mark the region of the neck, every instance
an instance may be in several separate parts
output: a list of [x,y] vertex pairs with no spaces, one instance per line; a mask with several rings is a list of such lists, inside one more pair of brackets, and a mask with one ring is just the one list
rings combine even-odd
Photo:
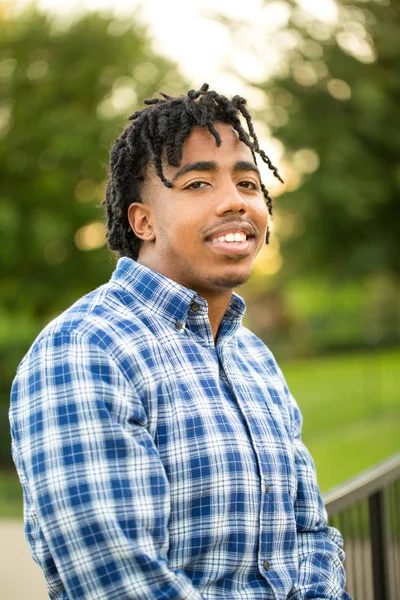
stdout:
[[205,299],[208,305],[208,315],[214,341],[216,340],[219,327],[230,302],[232,295],[232,289],[228,288],[222,288],[215,291],[207,289],[205,290],[199,286],[193,285],[189,282],[183,281],[176,277],[174,272],[169,269],[165,269],[161,263],[153,260],[141,252],[137,262],[152,269],[184,286],[197,292],[197,294]]
[[215,342],[217,338],[217,333],[232,296],[232,290],[228,289],[222,293],[214,294],[206,293],[196,290],[198,294],[206,300],[208,304],[208,315],[214,341]]

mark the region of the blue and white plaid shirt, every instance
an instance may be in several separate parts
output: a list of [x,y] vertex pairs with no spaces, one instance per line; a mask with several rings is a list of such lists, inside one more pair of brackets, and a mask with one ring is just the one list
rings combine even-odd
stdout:
[[32,555],[44,572],[50,598],[96,600],[203,600],[298,600],[308,598],[352,600],[344,589],[342,538],[336,529],[328,527],[311,457],[301,441],[301,414],[269,349],[240,323],[246,306],[241,298],[234,293],[214,343],[205,300],[190,290],[129,259],[121,259],[109,283],[82,298],[43,330],[21,363],[13,385],[10,413],[14,459],[24,491],[25,531]]

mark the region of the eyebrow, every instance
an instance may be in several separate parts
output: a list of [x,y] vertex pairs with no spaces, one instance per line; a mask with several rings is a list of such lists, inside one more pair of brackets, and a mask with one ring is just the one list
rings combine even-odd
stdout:
[[172,182],[176,181],[180,177],[190,171],[208,171],[217,170],[217,163],[214,161],[198,161],[196,162],[188,163],[179,169],[178,170],[172,180]]
[[[172,180],[173,183],[182,176],[188,172],[193,171],[214,171],[218,170],[218,164],[214,161],[198,161],[186,164],[178,170]],[[255,164],[249,161],[237,161],[233,166],[233,171],[254,171],[260,177],[259,170]]]
[[261,179],[260,174],[258,167],[252,162],[248,161],[247,161],[238,161],[234,164],[233,171],[254,171]]

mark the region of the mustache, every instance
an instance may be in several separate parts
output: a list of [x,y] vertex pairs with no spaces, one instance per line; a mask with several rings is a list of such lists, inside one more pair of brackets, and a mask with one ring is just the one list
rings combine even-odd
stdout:
[[227,224],[234,224],[238,226],[244,224],[246,224],[250,226],[255,234],[258,233],[258,229],[252,221],[248,219],[242,219],[235,217],[227,217],[223,218],[216,223],[209,227],[201,231],[202,235],[206,236],[208,233],[212,232],[215,228],[220,227]]

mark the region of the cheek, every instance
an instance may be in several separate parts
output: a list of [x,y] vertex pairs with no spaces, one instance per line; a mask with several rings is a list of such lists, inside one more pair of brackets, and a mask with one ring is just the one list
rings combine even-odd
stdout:
[[171,247],[179,248],[181,254],[188,254],[192,251],[199,251],[195,249],[196,243],[199,238],[199,227],[194,215],[186,210],[181,210],[177,209],[173,214],[166,214],[159,226],[159,231],[164,245]]
[[270,226],[271,218],[268,212],[268,209],[264,201],[263,204],[258,205],[256,212],[255,219],[260,232],[261,233],[260,240],[257,250],[257,255],[265,243],[267,227]]
[[268,225],[270,224],[270,216],[268,212],[268,209],[264,201],[260,199],[260,200],[254,208],[253,217],[260,231],[266,230]]

